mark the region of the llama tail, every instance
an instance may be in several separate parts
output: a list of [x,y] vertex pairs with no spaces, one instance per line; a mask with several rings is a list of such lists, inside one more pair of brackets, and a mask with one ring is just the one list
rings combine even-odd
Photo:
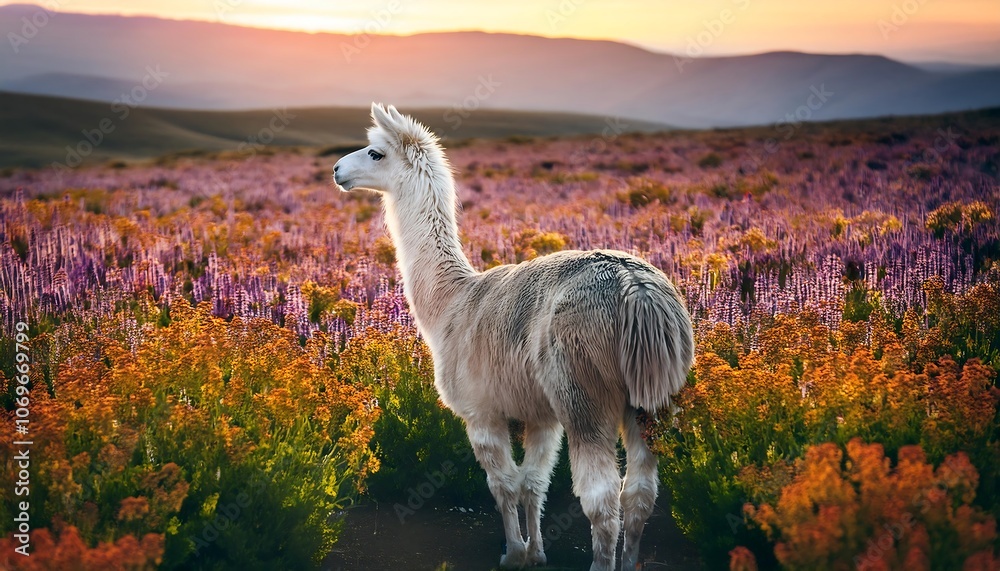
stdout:
[[670,404],[670,397],[681,390],[694,360],[694,342],[691,321],[683,301],[675,288],[663,274],[657,271],[630,272],[624,283],[624,298],[620,310],[621,336],[619,341],[622,372],[629,392],[630,406],[653,412]]

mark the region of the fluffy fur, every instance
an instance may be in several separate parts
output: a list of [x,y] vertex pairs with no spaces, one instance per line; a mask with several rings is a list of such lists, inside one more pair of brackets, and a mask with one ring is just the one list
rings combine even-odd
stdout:
[[[635,417],[637,407],[651,411],[669,406],[671,396],[681,389],[693,361],[692,324],[681,297],[662,271],[627,253],[607,250],[562,252],[478,273],[464,256],[456,226],[456,194],[452,172],[437,138],[427,128],[389,106],[373,105],[369,146],[345,157],[335,166],[335,179],[344,189],[365,188],[381,193],[408,301],[419,328],[431,349],[435,366],[435,384],[443,402],[466,422],[469,439],[503,517],[507,547],[500,566],[521,567],[544,563],[540,518],[550,478],[565,428],[573,474],[573,488],[592,524],[593,570],[612,570],[622,523],[625,529],[621,569],[635,569],[641,531],[654,506],[657,488],[656,459],[643,440]],[[508,419],[520,419],[525,425],[525,458],[520,467],[512,461]],[[622,481],[615,452],[620,433],[627,453],[627,471]],[[517,512],[519,503],[526,509],[526,537],[522,532]]]

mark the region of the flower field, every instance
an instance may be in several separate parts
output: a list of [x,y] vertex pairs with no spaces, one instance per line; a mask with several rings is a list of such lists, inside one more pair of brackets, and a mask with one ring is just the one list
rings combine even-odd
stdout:
[[[922,118],[797,125],[793,133],[767,128],[552,139],[515,138],[447,143],[462,202],[460,226],[467,255],[481,269],[566,249],[614,248],[637,253],[665,271],[683,292],[696,323],[697,361],[675,410],[650,420],[649,439],[660,456],[662,501],[712,569],[998,569],[1000,333],[1000,113],[993,111]],[[187,153],[140,164],[115,163],[72,170],[7,170],[0,179],[0,323],[7,341],[20,321],[30,324],[32,558],[16,555],[14,488],[0,488],[0,569],[300,569],[318,565],[336,543],[344,508],[361,496],[389,500],[434,467],[468,453],[463,427],[435,398],[429,353],[412,326],[375,196],[340,193],[329,180],[340,149],[291,149],[252,155]],[[0,347],[4,471],[16,473],[13,447],[18,375],[12,342]],[[481,470],[463,463],[442,489],[442,497],[467,500],[487,493]]]

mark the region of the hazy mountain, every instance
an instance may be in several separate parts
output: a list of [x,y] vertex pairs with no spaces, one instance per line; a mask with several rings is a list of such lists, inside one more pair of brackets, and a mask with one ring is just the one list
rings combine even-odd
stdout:
[[962,73],[984,71],[996,71],[1000,70],[1000,66],[990,65],[982,65],[962,63],[958,63],[936,60],[929,61],[909,62],[909,64],[922,69],[933,72]]
[[389,36],[356,36],[302,33],[153,18],[46,13],[46,25],[35,30],[28,22],[44,9],[28,5],[0,6],[0,32],[22,38],[0,52],[0,90],[114,101],[135,92],[145,105],[229,110],[286,106],[364,106],[376,99],[404,107],[455,107],[462,116],[479,108],[556,111],[623,117],[689,127],[760,124],[782,120],[851,118],[893,114],[924,114],[1000,105],[1000,71],[995,69],[934,71],[871,55],[823,55],[783,52],[748,56],[686,59],[614,42],[468,32]]

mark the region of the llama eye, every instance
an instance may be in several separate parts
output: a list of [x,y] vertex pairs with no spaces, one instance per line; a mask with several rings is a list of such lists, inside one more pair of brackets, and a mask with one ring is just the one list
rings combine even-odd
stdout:
[[370,150],[369,149],[368,154],[373,160],[377,161],[381,160],[384,156],[384,155],[374,150]]

